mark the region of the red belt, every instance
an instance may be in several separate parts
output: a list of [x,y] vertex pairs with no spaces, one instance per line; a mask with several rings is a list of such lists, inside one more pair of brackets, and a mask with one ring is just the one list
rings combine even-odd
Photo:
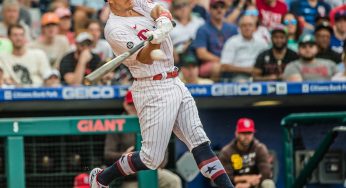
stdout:
[[161,80],[165,79],[174,78],[178,76],[179,72],[178,70],[175,70],[171,72],[162,73],[152,76],[154,77],[148,78],[134,78],[134,80],[147,80],[145,79],[154,80]]

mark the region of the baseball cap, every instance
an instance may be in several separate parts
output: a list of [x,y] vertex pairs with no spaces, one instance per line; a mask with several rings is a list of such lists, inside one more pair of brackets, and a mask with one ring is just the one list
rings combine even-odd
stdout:
[[315,44],[315,37],[311,34],[304,34],[302,35],[301,35],[298,41],[298,43],[299,45],[309,43]]
[[44,73],[43,78],[44,80],[48,79],[52,76],[58,76],[56,77],[60,78],[60,73],[57,69],[53,69]]
[[125,100],[124,98],[126,104],[132,104],[133,102],[132,92],[130,90],[128,91],[127,92],[125,96]]
[[44,14],[43,15],[41,19],[41,25],[44,26],[50,24],[58,24],[60,23],[60,19],[59,18],[56,14],[51,12],[48,12]]
[[324,21],[320,24],[318,24],[315,28],[315,32],[314,30],[315,33],[322,29],[325,29],[329,31],[331,35],[333,34],[333,30],[329,23]]
[[72,188],[88,188],[90,187],[89,182],[89,175],[87,173],[84,173],[80,174],[76,176],[75,175],[74,182],[74,187]]
[[281,32],[287,35],[287,29],[284,25],[280,24],[279,24],[275,26],[274,26],[271,31],[271,35],[272,34],[276,32]]
[[346,18],[346,10],[342,9],[344,10],[340,10],[336,12],[334,17],[335,21],[338,21],[344,18]]
[[70,9],[64,7],[60,7],[55,10],[55,14],[60,18],[69,17],[71,17],[71,13]]
[[181,55],[181,66],[187,67],[186,66],[194,65],[198,66],[199,64],[199,63],[195,55],[191,53],[185,53]]
[[81,43],[88,40],[91,41],[93,40],[93,37],[87,32],[80,32],[82,33],[78,34],[75,41],[78,43]]
[[236,132],[238,133],[247,132],[255,132],[255,125],[253,120],[249,118],[240,118],[237,122]]
[[210,0],[210,4],[211,6],[217,4],[217,3],[221,3],[225,4],[225,1],[223,0]]

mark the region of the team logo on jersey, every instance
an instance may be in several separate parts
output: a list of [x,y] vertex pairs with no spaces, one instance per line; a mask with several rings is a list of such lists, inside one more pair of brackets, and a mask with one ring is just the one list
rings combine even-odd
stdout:
[[137,33],[138,38],[141,40],[146,40],[147,38],[148,37],[144,34],[149,31],[148,29],[144,29],[140,31]]
[[128,49],[132,49],[134,47],[134,43],[132,42],[127,42],[127,47]]

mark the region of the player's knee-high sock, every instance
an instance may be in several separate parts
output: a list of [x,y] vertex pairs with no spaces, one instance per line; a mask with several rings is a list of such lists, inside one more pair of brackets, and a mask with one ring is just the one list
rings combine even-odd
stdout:
[[214,181],[214,182],[218,187],[225,188],[232,188],[234,187],[224,169],[224,168],[218,158],[211,149],[211,148],[208,142],[205,142],[192,150],[192,153],[201,172],[205,177],[209,178]]
[[131,153],[125,154],[117,161],[114,164],[107,168],[103,171],[97,176],[97,180],[100,184],[104,185],[108,185],[115,179],[119,177],[125,176],[136,173],[137,171],[142,170],[146,170],[148,169],[141,160],[139,155],[139,151]]

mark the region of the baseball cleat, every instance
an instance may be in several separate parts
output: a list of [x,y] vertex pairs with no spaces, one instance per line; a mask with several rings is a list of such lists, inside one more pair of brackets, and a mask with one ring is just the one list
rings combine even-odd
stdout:
[[105,186],[100,184],[99,182],[98,184],[97,178],[98,174],[100,174],[103,170],[99,168],[94,168],[90,173],[89,178],[89,182],[90,188],[109,188],[109,186]]

